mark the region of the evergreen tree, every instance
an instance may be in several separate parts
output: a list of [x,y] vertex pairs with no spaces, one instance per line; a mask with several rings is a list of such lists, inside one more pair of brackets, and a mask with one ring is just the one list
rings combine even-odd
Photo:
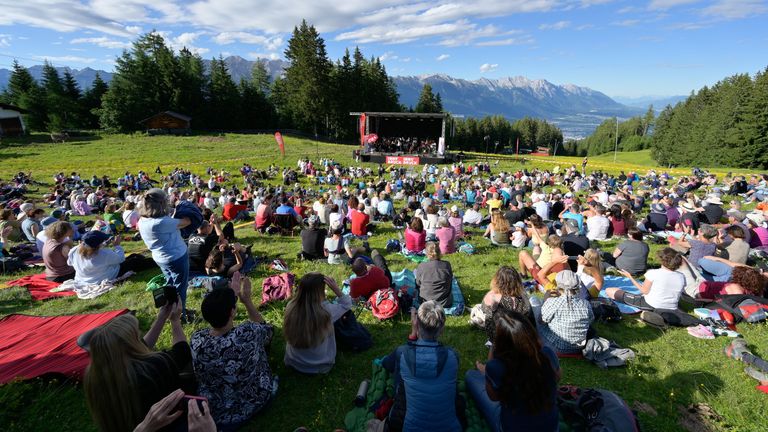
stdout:
[[432,85],[425,83],[421,91],[415,110],[418,113],[438,113],[442,111],[442,104],[441,100],[433,94]]
[[329,113],[328,106],[329,97],[327,85],[330,77],[331,64],[327,57],[325,42],[319,35],[315,28],[303,20],[300,26],[294,28],[292,36],[285,51],[285,56],[291,65],[285,69],[285,88],[293,122],[300,129],[317,134],[321,132],[320,126],[326,122],[326,117]]
[[13,65],[13,70],[9,80],[5,99],[10,103],[28,111],[24,116],[27,129],[41,131],[46,130],[46,121],[47,123],[45,92],[38,85],[27,69],[14,60]]
[[229,72],[224,60],[221,56],[219,59],[213,59],[210,64],[210,82],[208,108],[209,108],[207,117],[209,127],[215,129],[238,129],[239,127],[237,120],[240,116],[240,93]]
[[98,72],[90,88],[86,91],[81,100],[83,116],[82,119],[82,126],[86,128],[95,129],[99,128],[99,111],[102,105],[102,98],[108,90],[108,86],[103,80]]

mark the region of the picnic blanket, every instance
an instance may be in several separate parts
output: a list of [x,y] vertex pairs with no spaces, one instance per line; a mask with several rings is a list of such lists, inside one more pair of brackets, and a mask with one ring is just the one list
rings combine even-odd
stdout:
[[76,294],[71,291],[55,292],[51,291],[61,285],[61,283],[46,280],[46,276],[43,272],[42,274],[28,275],[6,283],[7,286],[16,286],[28,288],[27,289],[33,300],[40,301],[54,298],[72,296]]
[[409,260],[416,263],[421,263],[426,261],[429,259],[423,254],[406,253],[404,248],[402,253],[402,255]]
[[127,308],[103,313],[45,317],[14,314],[0,320],[0,384],[4,384],[18,377],[28,379],[51,373],[60,374],[77,379],[81,379],[89,360],[89,355],[76,344],[77,338],[83,333],[107,322],[113,318],[128,312]]
[[[600,297],[608,298],[606,292],[605,288],[619,288],[627,292],[634,294],[642,294],[634,285],[629,278],[621,276],[617,276],[605,275],[603,287],[599,294]],[[615,302],[619,309],[623,314],[636,314],[640,312],[640,309],[617,301]]]
[[97,284],[93,284],[74,281],[76,280],[67,280],[58,287],[51,290],[51,293],[62,292],[74,292],[79,299],[93,299],[114,289],[121,283],[135,274],[134,272],[130,271],[113,280],[105,280]]
[[[372,370],[371,381],[369,386],[366,400],[366,404],[362,407],[355,407],[346,414],[345,419],[345,424],[347,432],[366,432],[368,420],[377,419],[375,411],[384,403],[383,399],[388,399],[394,396],[394,382],[393,378],[381,365],[382,359],[375,359],[372,363]],[[487,425],[485,420],[475,406],[471,398],[465,391],[464,382],[460,381],[458,384],[458,393],[463,396],[466,402],[466,416],[468,423],[467,431],[478,432],[485,432],[490,430]]]

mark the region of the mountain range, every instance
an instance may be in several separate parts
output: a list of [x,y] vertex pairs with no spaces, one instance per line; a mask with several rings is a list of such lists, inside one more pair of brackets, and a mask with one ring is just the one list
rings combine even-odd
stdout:
[[[526,116],[544,118],[558,125],[568,139],[588,136],[604,119],[616,116],[623,118],[641,114],[651,102],[658,109],[664,106],[651,100],[632,100],[625,104],[619,102],[596,90],[571,84],[557,85],[542,79],[533,80],[520,76],[495,79],[482,78],[475,80],[461,79],[442,74],[415,76],[397,76],[393,78],[402,104],[407,107],[414,107],[424,84],[429,83],[435,92],[440,93],[445,111],[468,117],[482,117],[488,115],[501,115],[512,120],[522,118]],[[243,78],[248,78],[256,61],[263,61],[273,79],[281,75],[287,63],[281,60],[248,60],[238,56],[229,56],[225,61],[234,80],[238,82]],[[114,73],[89,68],[77,69],[58,67],[60,74],[68,69],[82,89],[89,88],[98,73],[104,81],[109,82]],[[0,69],[0,88],[5,88],[12,72],[7,69]],[[42,65],[37,65],[28,68],[33,77],[39,80],[42,76]]]

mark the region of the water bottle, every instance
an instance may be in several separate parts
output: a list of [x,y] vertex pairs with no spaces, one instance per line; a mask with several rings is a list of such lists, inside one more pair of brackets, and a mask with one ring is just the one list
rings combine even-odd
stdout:
[[354,405],[358,407],[364,407],[368,390],[370,384],[370,380],[366,379],[360,383],[356,396],[354,400]]

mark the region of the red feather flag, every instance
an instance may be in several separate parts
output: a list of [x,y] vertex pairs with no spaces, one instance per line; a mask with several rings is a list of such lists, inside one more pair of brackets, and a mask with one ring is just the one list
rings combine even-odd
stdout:
[[276,132],[275,134],[275,138],[282,156],[283,158],[285,155],[285,146],[283,138],[280,132]]

